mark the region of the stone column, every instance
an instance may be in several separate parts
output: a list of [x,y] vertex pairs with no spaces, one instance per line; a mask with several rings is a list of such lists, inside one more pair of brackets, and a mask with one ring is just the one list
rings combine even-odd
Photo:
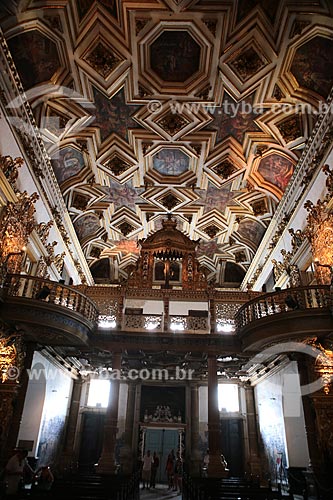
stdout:
[[72,471],[77,469],[78,461],[78,447],[77,438],[79,414],[81,397],[83,382],[81,378],[74,379],[69,413],[65,438],[65,443],[60,462],[60,466],[63,471]]
[[247,460],[246,469],[251,474],[261,476],[261,468],[259,448],[258,437],[257,421],[257,417],[255,407],[254,390],[252,386],[244,386],[245,393],[246,405],[247,427],[247,432],[248,446],[249,448]]
[[[111,381],[110,386],[110,392],[108,405],[106,413],[104,428],[103,444],[102,453],[97,468],[97,472],[101,474],[114,474],[116,471],[115,450],[118,420],[118,408],[119,398],[120,380],[116,379]],[[113,353],[112,368],[120,373],[121,365],[121,353],[118,352]]]
[[169,297],[165,296],[164,297],[163,301],[164,305],[164,321],[163,330],[164,332],[168,332],[170,330],[169,325]]
[[[318,446],[318,434],[316,426],[316,415],[312,399],[311,394],[302,395],[302,400],[305,424],[310,460],[309,466],[312,468],[315,473],[320,473],[320,467],[321,463],[320,454]],[[314,379],[311,375],[313,359],[306,359],[301,355],[296,356],[301,387],[311,383]]]
[[209,456],[208,477],[225,477],[229,474],[224,465],[223,466],[221,460],[220,441],[220,426],[218,402],[218,389],[217,366],[216,356],[210,355],[208,357],[208,432]]
[[213,334],[215,333],[216,329],[216,316],[215,305],[215,301],[213,297],[210,297],[209,301],[210,319],[210,333]]
[[136,385],[133,383],[129,383],[128,386],[127,402],[126,413],[125,430],[124,435],[125,439],[125,443],[120,452],[121,456],[122,470],[124,474],[132,474],[134,465],[133,460],[134,458],[133,453],[133,437],[134,421],[135,405]]
[[198,447],[199,441],[199,403],[198,386],[194,383],[191,387],[191,448],[190,457],[191,455],[190,470],[192,475],[200,475],[201,455]]

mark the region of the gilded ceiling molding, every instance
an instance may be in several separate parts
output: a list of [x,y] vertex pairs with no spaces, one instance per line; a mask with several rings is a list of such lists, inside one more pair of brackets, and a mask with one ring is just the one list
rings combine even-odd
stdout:
[[19,272],[24,248],[27,245],[29,236],[32,232],[36,225],[34,214],[36,210],[34,205],[39,197],[37,193],[33,193],[30,197],[25,190],[23,193],[17,193],[17,202],[8,202],[4,208],[0,216],[0,262],[2,273],[2,279],[4,274]]
[[[333,135],[333,131],[331,126],[332,120],[332,114],[331,110],[333,101],[333,91],[332,89],[326,101],[323,112],[319,115],[312,133],[307,142],[288,185],[285,190],[270,224],[258,248],[255,256],[251,263],[243,282],[245,284],[250,282],[254,288],[258,279],[271,271],[271,266],[270,257],[273,256],[275,248],[288,227],[288,223],[299,209],[299,201],[308,188],[310,182],[328,153],[332,143]],[[258,273],[259,264],[262,268]]]
[[19,174],[18,170],[22,166],[24,162],[23,158],[19,157],[14,158],[14,159],[10,156],[0,156],[0,168],[3,172],[9,183],[16,192],[16,181]]
[[[17,134],[22,146],[22,150],[26,155],[29,160],[28,167],[30,166],[34,178],[40,190],[45,196],[44,203],[50,199],[50,193],[52,193],[52,200],[60,216],[54,220],[74,262],[74,253],[69,245],[74,245],[77,260],[79,260],[80,268],[89,284],[93,284],[93,280],[82,250],[71,222],[47,152],[35,121],[34,115],[17,71],[1,28],[0,31],[0,66],[2,70],[0,73],[0,80],[3,89],[0,94],[0,99],[4,107],[10,110],[9,120],[13,126],[12,131]],[[61,220],[61,224],[59,228],[59,220]],[[6,73],[7,79],[3,78]],[[53,211],[50,206],[50,213]]]
[[331,284],[333,277],[333,213],[329,210],[329,205],[332,199],[333,193],[333,173],[327,165],[324,165],[323,170],[327,176],[326,186],[329,191],[323,200],[318,200],[317,205],[308,199],[304,206],[308,212],[307,221],[307,227],[305,233],[311,243],[311,247],[313,259],[316,264],[316,275],[318,283],[323,284]]

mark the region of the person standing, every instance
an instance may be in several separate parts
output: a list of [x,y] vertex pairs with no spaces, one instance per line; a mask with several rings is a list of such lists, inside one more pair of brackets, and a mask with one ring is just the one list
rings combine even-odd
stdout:
[[154,450],[153,457],[153,461],[151,469],[151,473],[150,486],[153,488],[155,488],[156,484],[156,478],[157,470],[159,466],[159,459],[155,451]]
[[166,463],[166,470],[168,481],[168,489],[171,490],[173,489],[174,474],[175,458],[173,450],[168,454],[168,455]]
[[26,459],[28,452],[22,449],[16,449],[14,454],[8,461],[5,467],[4,474],[5,472],[5,481],[7,485],[6,492],[6,496],[10,496],[14,497],[18,495],[21,483],[22,483],[24,472],[28,471],[33,477],[34,472],[28,463]]
[[180,457],[180,453],[178,450],[177,454],[174,472],[175,473],[174,480],[174,491],[178,491],[176,490],[179,489],[179,494],[183,493],[182,492],[182,485],[183,467],[183,463],[181,455]]
[[145,454],[143,458],[142,477],[142,482],[143,484],[142,489],[145,489],[145,487],[150,488],[149,483],[150,485],[151,472],[153,461],[150,450],[148,450],[146,454]]

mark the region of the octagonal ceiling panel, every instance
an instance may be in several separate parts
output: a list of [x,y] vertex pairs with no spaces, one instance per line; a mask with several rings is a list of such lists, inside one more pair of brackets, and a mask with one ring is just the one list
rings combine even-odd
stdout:
[[161,81],[172,82],[181,82],[183,83],[198,72],[200,67],[200,59],[201,49],[199,45],[194,39],[190,33],[184,30],[173,30],[169,29],[162,32],[150,46],[150,67],[157,75]]
[[139,42],[142,64],[142,83],[154,88],[157,92],[167,94],[186,94],[194,89],[198,84],[202,86],[204,82],[208,83],[208,79],[211,75],[209,64],[211,56],[212,45],[198,29],[195,23],[187,21],[183,22],[169,22],[165,21],[158,24],[145,36]]
[[50,81],[57,71],[60,70],[61,64],[57,44],[48,37],[37,30],[33,30],[18,34],[9,40],[8,44],[12,54],[23,85],[26,90],[44,82]]
[[[291,108],[300,101],[311,106],[325,98],[333,83],[332,66],[329,59],[333,48],[332,14],[327,2],[303,0],[299,2],[207,0],[153,0],[137,2],[118,0],[20,1],[19,24],[14,8],[5,10],[0,2],[0,23],[42,135],[48,142],[53,168],[75,229],[89,264],[110,254],[125,278],[127,266],[134,264],[137,257],[137,240],[157,231],[169,211],[178,222],[178,227],[193,239],[202,238],[199,250],[200,261],[214,273],[218,262],[229,260],[241,262],[246,270],[281,198],[291,179],[299,157],[316,121],[316,116],[300,114]],[[49,90],[40,96],[40,89],[46,82]],[[281,103],[290,105],[287,110],[278,107]]]
[[153,168],[158,172],[163,175],[172,176],[177,176],[182,174],[189,169],[190,158],[181,149],[177,148],[168,148],[164,147],[157,153],[152,157],[153,163]]
[[321,96],[326,97],[331,89],[333,82],[333,68],[331,55],[333,52],[333,39],[320,36],[316,36],[297,49],[292,62],[290,70],[300,86],[313,91]]

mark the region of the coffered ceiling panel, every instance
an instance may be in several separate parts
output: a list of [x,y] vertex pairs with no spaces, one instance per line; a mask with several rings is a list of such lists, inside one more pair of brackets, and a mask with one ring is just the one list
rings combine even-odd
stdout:
[[221,285],[227,261],[242,267],[227,267],[245,272],[255,253],[288,184],[320,110],[333,82],[331,55],[333,48],[332,3],[324,0],[306,0],[297,2],[264,0],[154,0],[137,2],[133,0],[15,0],[4,2],[0,9],[0,22],[47,150],[74,227],[89,264],[98,270],[98,262],[109,256],[124,278],[138,256],[137,241],[158,230],[165,216],[171,213],[184,233],[194,239],[200,238],[199,261]]

